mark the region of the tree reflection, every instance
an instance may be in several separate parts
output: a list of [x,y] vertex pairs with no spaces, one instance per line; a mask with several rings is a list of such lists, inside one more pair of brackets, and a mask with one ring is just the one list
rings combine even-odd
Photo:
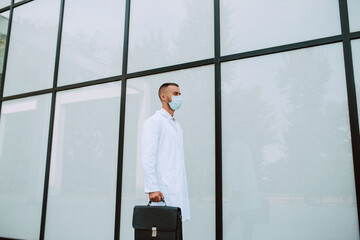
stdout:
[[3,68],[5,51],[6,45],[7,30],[8,22],[8,17],[7,17],[0,15],[0,84],[1,86]]
[[[332,68],[327,57],[313,51],[307,51],[294,54],[288,54],[284,61],[284,65],[278,72],[279,86],[288,101],[289,108],[286,117],[288,123],[283,134],[284,158],[281,164],[275,165],[272,172],[272,177],[278,184],[278,191],[293,194],[291,196],[302,195],[307,203],[320,203],[327,198],[345,198],[354,193],[351,185],[344,186],[344,181],[337,180],[349,178],[351,166],[351,154],[349,150],[350,142],[348,123],[347,107],[346,102],[338,102],[328,95],[329,82],[332,78]],[[334,199],[326,201],[335,201]]]
[[[334,46],[314,48],[249,59],[223,64],[222,90],[223,152],[223,191],[225,228],[226,236],[232,236],[240,230],[242,239],[250,239],[274,232],[279,223],[284,224],[282,217],[295,218],[298,220],[286,222],[288,229],[295,228],[300,221],[304,226],[315,225],[319,228],[332,226],[330,221],[320,221],[319,216],[324,215],[329,216],[334,214],[353,224],[352,215],[345,209],[355,206],[354,185],[349,124],[347,104],[345,79],[341,62],[334,56],[341,56],[340,44]],[[297,231],[287,231],[288,236],[292,236]],[[343,234],[343,228],[335,234]],[[316,232],[311,235],[321,234]]]
[[[205,0],[197,1],[184,0],[182,1],[157,1],[155,8],[153,2],[144,1],[140,1],[132,5],[132,11],[130,28],[129,59],[129,67],[130,71],[136,71],[166,66],[213,57],[213,24],[212,26],[213,5],[212,1]],[[149,6],[154,11],[148,11]]]

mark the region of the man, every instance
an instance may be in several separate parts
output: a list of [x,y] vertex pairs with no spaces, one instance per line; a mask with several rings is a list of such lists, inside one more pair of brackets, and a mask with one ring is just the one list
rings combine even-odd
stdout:
[[183,221],[190,220],[190,211],[186,176],[184,160],[183,143],[183,135],[181,127],[174,117],[174,112],[180,108],[182,102],[180,89],[178,85],[174,83],[165,83],[159,89],[158,95],[162,104],[162,109],[158,111],[144,122],[142,133],[142,163],[144,179],[144,189],[146,194],[149,194],[149,199],[153,202],[160,202],[162,198],[169,206],[181,207]]

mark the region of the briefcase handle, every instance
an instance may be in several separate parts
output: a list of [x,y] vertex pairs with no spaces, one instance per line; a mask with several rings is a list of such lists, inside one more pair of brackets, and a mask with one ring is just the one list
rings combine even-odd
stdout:
[[[161,196],[160,198],[162,203],[163,202],[165,207],[166,205],[167,207],[167,205],[164,199],[163,200]],[[152,202],[150,199],[149,202],[147,206],[150,206]]]

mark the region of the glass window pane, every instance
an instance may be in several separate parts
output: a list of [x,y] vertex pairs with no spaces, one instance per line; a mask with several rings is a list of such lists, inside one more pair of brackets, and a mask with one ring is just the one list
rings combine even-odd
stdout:
[[342,48],[341,43],[337,44],[242,60],[223,64],[222,92],[223,174],[224,239],[285,240],[291,239],[320,240],[329,240],[358,239],[359,237],[352,153],[349,124],[346,84]]
[[[358,113],[360,112],[359,110],[360,106],[360,40],[358,39],[359,40],[354,40],[353,39],[352,44],[353,64],[354,68],[355,83],[356,89],[356,97],[357,101]],[[360,119],[358,120],[360,121]],[[358,123],[360,124],[360,122]]]
[[90,0],[79,0],[75,1],[67,1],[65,5],[63,29],[59,71],[59,85],[64,85],[102,78],[109,77],[122,74],[123,29],[124,28],[125,0],[108,0],[102,1]]
[[124,240],[133,239],[134,231],[132,227],[132,213],[134,205],[145,205],[148,201],[148,195],[144,194],[144,188],[142,170],[140,157],[142,125],[145,120],[162,107],[157,94],[158,88],[165,82],[174,82],[179,84],[183,100],[182,108],[175,112],[175,117],[183,129],[184,139],[185,162],[190,202],[191,220],[183,224],[184,239],[215,239],[215,174],[214,103],[214,70],[212,66],[203,67],[157,75],[133,79],[127,81],[125,135],[122,195],[122,210],[120,239]]
[[59,18],[59,0],[38,0],[26,4],[20,7],[15,8],[14,11],[9,48],[8,58],[5,82],[4,93],[5,96],[27,92],[48,88],[52,87],[55,58],[58,22]]
[[117,162],[119,126],[120,98],[120,82],[94,86],[57,93],[55,116],[53,143],[50,174],[46,224],[45,239],[70,239],[89,239],[100,240],[113,239],[114,229]]
[[360,31],[360,0],[348,0],[348,8],[350,24],[350,30],[351,32]]
[[1,0],[0,3],[0,9],[8,6],[12,3],[11,2],[10,0]]
[[41,95],[39,96],[3,102],[1,113],[0,130],[0,234],[1,237],[21,239],[39,239],[42,206],[45,167],[49,129],[49,123],[51,99],[51,95]]
[[213,57],[213,30],[213,18],[213,0],[198,0],[194,1],[188,0],[179,0],[175,1],[161,0],[154,1],[142,0],[131,2],[131,11],[129,45],[129,72],[166,66]]
[[9,19],[9,11],[5,12],[0,14],[0,85],[1,85],[3,69],[4,59],[6,45],[8,25]]
[[290,1],[276,0],[271,1],[263,0],[252,1],[244,0],[221,0],[221,53],[224,55],[276,46],[308,40],[341,34],[338,0],[294,0]]

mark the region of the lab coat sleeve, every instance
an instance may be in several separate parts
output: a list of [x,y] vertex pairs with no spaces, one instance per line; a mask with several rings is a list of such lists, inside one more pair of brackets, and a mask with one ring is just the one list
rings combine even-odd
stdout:
[[155,192],[156,191],[160,191],[158,184],[157,175],[156,173],[157,155],[160,133],[161,129],[154,119],[149,119],[144,122],[142,133],[142,148],[141,146],[142,151],[141,156],[143,173],[144,181],[144,189],[145,193]]

